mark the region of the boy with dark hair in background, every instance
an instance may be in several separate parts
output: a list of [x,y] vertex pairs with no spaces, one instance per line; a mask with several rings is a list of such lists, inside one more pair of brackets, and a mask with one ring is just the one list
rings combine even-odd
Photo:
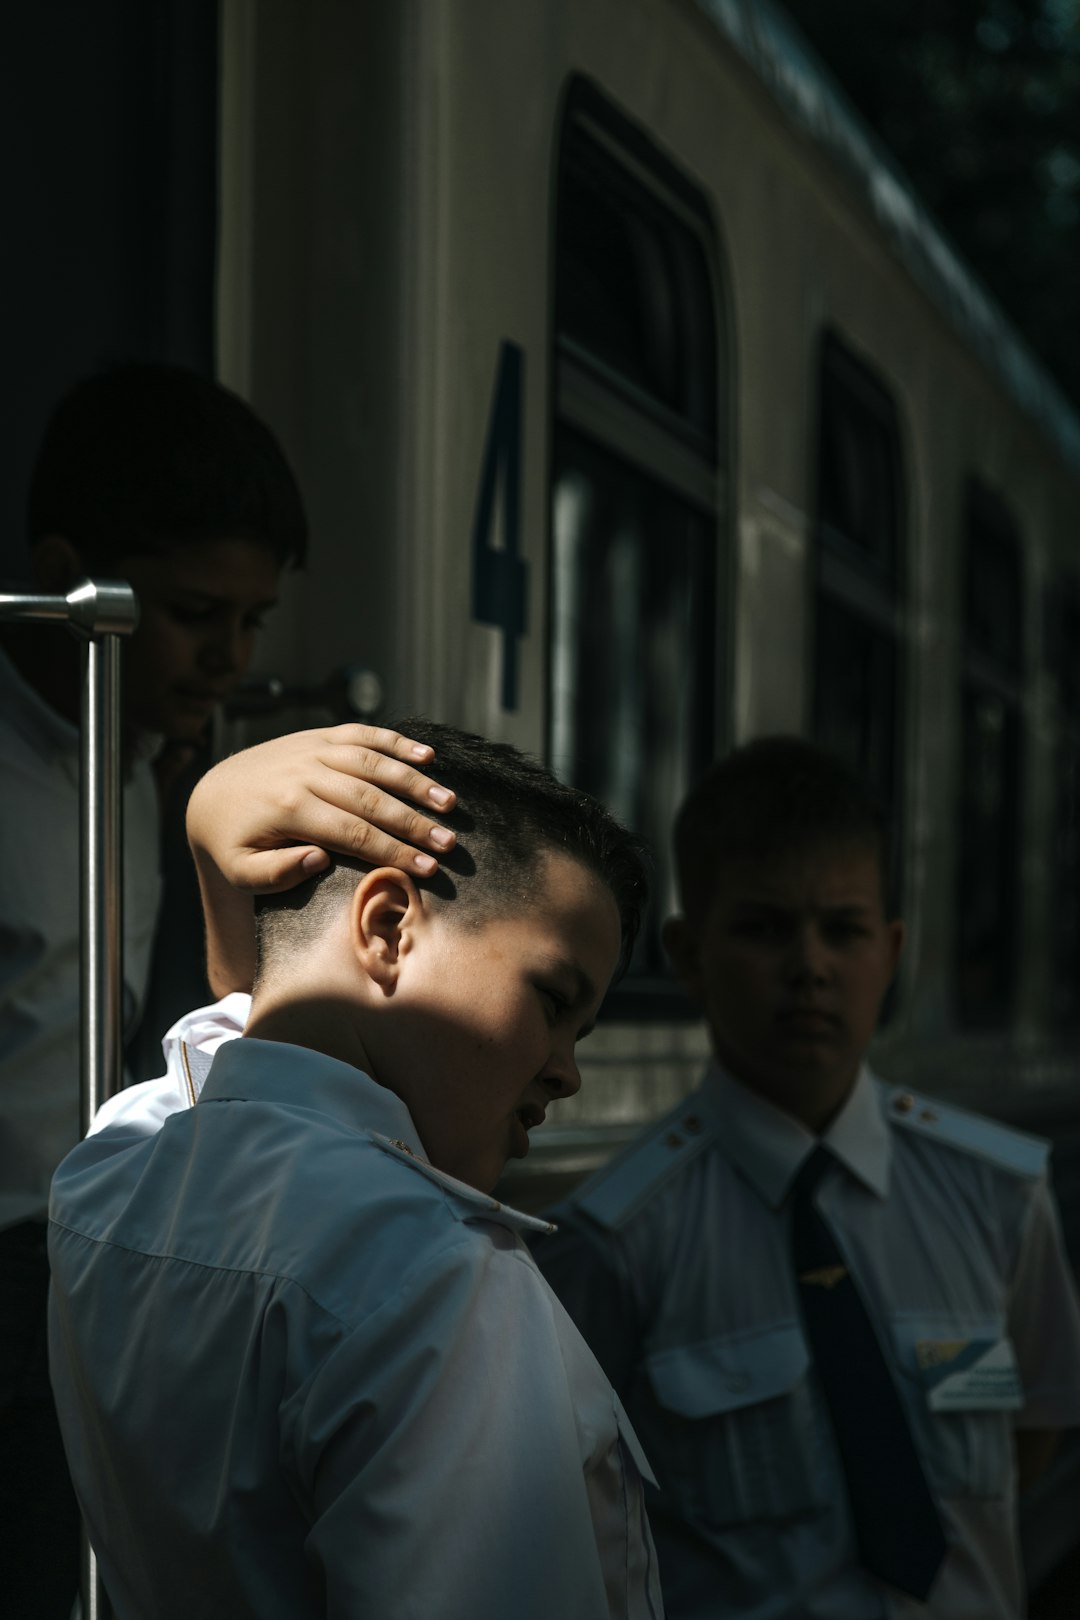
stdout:
[[538,1261],[623,1398],[656,1470],[660,1490],[649,1497],[668,1612],[678,1620],[867,1620],[922,1614],[941,1620],[1014,1620],[1023,1610],[1016,1518],[1016,1487],[1048,1460],[1056,1428],[1080,1421],[1080,1317],[1047,1181],[1045,1143],[875,1080],[864,1057],[902,950],[904,926],[888,904],[886,827],[858,779],[807,741],[777,737],[748,744],[718,764],[687,797],[674,833],[684,909],[664,934],[673,962],[707,1018],[716,1060],[700,1089],[557,1210],[558,1235],[538,1241]]
[[[128,580],[139,598],[140,622],[125,650],[124,719],[130,749],[146,734],[170,744],[198,742],[213,709],[245,673],[263,616],[275,603],[280,571],[305,562],[308,537],[303,501],[295,479],[272,433],[239,397],[200,374],[167,365],[141,364],[121,367],[81,381],[61,401],[49,420],[32,473],[27,506],[32,572],[36,589],[63,594],[84,574]],[[10,640],[9,652],[25,681],[59,714],[76,724],[79,716],[79,649],[73,639],[28,631]]]
[[[171,366],[140,363],[82,381],[61,401],[45,432],[28,495],[33,590],[65,595],[82,575],[127,579],[139,598],[140,624],[124,646],[124,1013],[129,1034],[144,996],[159,901],[159,796],[198,743],[213,711],[246,671],[261,618],[275,601],[281,568],[304,561],[308,530],[299,488],[273,435],[242,400],[205,377]],[[77,1519],[48,1389],[45,1338],[45,1220],[50,1176],[78,1135],[79,856],[78,817],[80,650],[73,637],[50,628],[24,627],[6,630],[0,643],[0,850],[0,1452],[0,1587],[19,1620],[67,1620],[77,1580]],[[251,802],[255,817],[275,828],[292,786],[286,772],[266,775],[266,793]],[[388,734],[352,727],[369,750],[398,746]],[[381,768],[369,753],[355,773],[364,778]]]
[[346,862],[259,907],[257,977],[247,1032],[219,1049],[197,1100],[148,1137],[119,1124],[83,1142],[57,1171],[51,1204],[52,1370],[73,1473],[118,1620],[163,1620],[205,1612],[284,1617],[413,1614],[436,1620],[647,1620],[661,1611],[642,1497],[640,1452],[609,1385],[536,1270],[520,1235],[543,1227],[490,1197],[509,1156],[523,1156],[550,1103],[579,1087],[574,1053],[634,936],[645,883],[635,842],[602,808],[510,749],[442,727],[409,721],[409,734],[436,749],[440,774],[464,807],[448,818],[459,839],[438,877],[418,880],[396,868]]

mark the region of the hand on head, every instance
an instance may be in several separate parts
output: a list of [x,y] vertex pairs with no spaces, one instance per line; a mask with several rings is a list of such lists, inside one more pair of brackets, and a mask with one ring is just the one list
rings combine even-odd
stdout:
[[453,810],[456,796],[418,768],[434,761],[434,750],[392,730],[357,723],[289,734],[234,755],[213,768],[198,784],[189,803],[187,826],[192,849],[201,865],[209,861],[232,886],[255,894],[288,890],[327,867],[330,851],[427,877],[437,870],[438,858],[454,846],[456,834],[432,816]]

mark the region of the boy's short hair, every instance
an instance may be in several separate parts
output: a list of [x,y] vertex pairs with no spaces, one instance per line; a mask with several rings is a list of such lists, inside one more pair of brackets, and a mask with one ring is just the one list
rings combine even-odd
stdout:
[[[514,747],[423,718],[411,717],[396,723],[400,733],[436,749],[432,773],[458,796],[454,811],[440,819],[458,833],[457,844],[441,861],[439,874],[416,882],[439,905],[450,904],[466,925],[528,907],[535,899],[540,862],[545,853],[564,854],[581,863],[610,889],[619,913],[622,944],[619,966],[625,967],[633,948],[648,887],[643,846],[598,800],[559,781],[549,770]],[[256,904],[257,978],[276,960],[287,959],[320,934],[330,914],[349,898],[369,864],[337,857],[328,870],[285,894],[261,897]]]
[[308,536],[306,515],[298,484],[273,434],[240,397],[203,375],[174,365],[141,363],[122,366],[78,382],[60,401],[46,427],[31,477],[28,502],[28,531],[31,545],[50,533],[63,536],[79,551],[88,567],[103,568],[124,555],[153,554],[194,542],[242,538],[265,546],[281,565],[304,563]]
[[679,890],[685,916],[698,920],[711,902],[721,867],[732,860],[765,858],[825,846],[862,846],[873,852],[880,865],[884,908],[891,910],[890,877],[890,839],[886,813],[861,778],[843,762],[812,742],[800,737],[780,735],[756,739],[738,748],[713,765],[686,797],[675,820],[674,843]]

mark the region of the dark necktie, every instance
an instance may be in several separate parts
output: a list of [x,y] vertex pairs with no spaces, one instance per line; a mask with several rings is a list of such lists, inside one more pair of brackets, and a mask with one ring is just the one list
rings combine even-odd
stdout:
[[800,1304],[813,1361],[831,1416],[846,1477],[862,1565],[877,1577],[919,1599],[926,1598],[947,1548],[941,1524],[909,1431],[903,1408],[869,1316],[829,1227],[812,1202],[820,1178],[836,1160],[819,1144],[800,1171],[791,1190],[792,1249]]

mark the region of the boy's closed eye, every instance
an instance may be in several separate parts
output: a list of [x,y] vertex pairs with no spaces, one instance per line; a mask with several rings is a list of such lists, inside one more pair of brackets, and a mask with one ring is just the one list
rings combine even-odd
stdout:
[[[553,1026],[561,1021],[579,1014],[584,998],[566,989],[549,985],[541,985],[540,990],[541,996],[545,1004],[549,1023]],[[591,1021],[575,1033],[575,1041],[583,1039],[595,1029],[595,1022]]]
[[[597,999],[597,992],[591,980],[574,964],[554,964],[554,969],[550,976],[546,974],[534,982],[544,1004],[546,1017],[551,1027],[570,1018],[578,1017]],[[596,1027],[594,1017],[574,1032],[575,1043],[587,1037]]]
[[566,995],[558,988],[543,984],[538,986],[541,997],[545,1005],[546,1014],[550,1023],[555,1023],[569,1007],[570,1003]]

